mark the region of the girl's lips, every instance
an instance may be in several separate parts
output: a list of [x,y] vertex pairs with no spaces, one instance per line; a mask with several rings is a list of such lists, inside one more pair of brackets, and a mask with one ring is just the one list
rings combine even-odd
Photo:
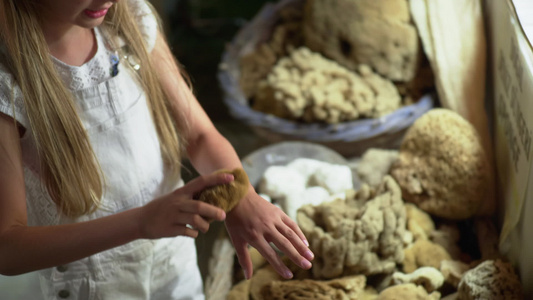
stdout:
[[106,15],[108,11],[108,8],[104,9],[95,11],[91,10],[88,9],[84,10],[85,15],[89,17],[90,18],[97,19],[102,17]]

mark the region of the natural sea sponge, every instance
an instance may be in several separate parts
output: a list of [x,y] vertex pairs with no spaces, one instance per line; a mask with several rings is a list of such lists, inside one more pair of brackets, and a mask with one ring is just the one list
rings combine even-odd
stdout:
[[337,200],[316,206],[307,205],[302,207],[298,212],[297,218],[299,226],[308,239],[312,251],[316,257],[314,261],[312,270],[314,278],[334,278],[356,274],[373,275],[371,274],[389,273],[395,270],[397,264],[404,260],[403,241],[406,218],[404,205],[401,196],[401,192],[397,184],[390,176],[386,176],[380,186],[374,190],[365,185],[355,194],[353,199]]
[[403,269],[405,273],[412,273],[417,269],[421,267],[432,267],[436,269],[439,269],[442,261],[447,260],[451,260],[450,256],[443,247],[428,240],[423,239],[419,239],[411,246],[405,250],[405,255],[403,263]]
[[305,5],[303,27],[305,45],[314,51],[322,53],[326,56],[353,70],[360,64],[366,64],[383,76],[395,81],[405,82],[414,78],[420,59],[420,49],[417,31],[411,20],[408,1],[404,0],[308,0]]
[[424,288],[411,283],[406,284],[402,284],[390,287],[381,292],[377,298],[377,300],[401,300],[405,299],[422,300],[436,300],[440,299],[440,292],[435,292],[428,294]]
[[270,40],[261,44],[257,45],[256,49],[248,53],[244,53],[240,60],[240,76],[239,83],[244,95],[247,99],[251,99],[255,97],[259,82],[266,77],[278,59],[287,55],[289,50],[299,47],[303,44],[303,36],[301,32],[301,22],[303,15],[302,8],[298,5],[288,5],[279,11],[279,19],[276,26],[272,30]]
[[454,260],[441,260],[440,270],[446,282],[452,285],[453,287],[457,288],[462,277],[464,273],[468,271],[470,267],[466,264],[460,261]]
[[359,163],[357,167],[357,173],[361,181],[373,187],[378,186],[381,182],[384,176],[388,174],[391,166],[398,157],[399,153],[397,150],[392,150],[373,148],[371,148],[364,152]]
[[340,300],[357,299],[363,294],[366,282],[365,276],[360,275],[335,279],[330,281],[304,280],[278,281],[274,281],[265,286],[262,290],[263,299],[274,300],[283,300],[287,299],[298,300],[308,300],[316,299],[325,300],[336,299]]
[[458,288],[458,295],[457,299],[462,300],[479,300],[483,299],[506,300],[513,300],[524,299],[521,283],[511,264],[498,260],[488,260],[463,275]]
[[435,268],[431,267],[422,267],[409,274],[405,274],[400,272],[393,273],[392,278],[393,282],[396,284],[412,283],[423,287],[429,293],[430,293],[438,289],[443,285],[444,281],[444,276],[440,271]]
[[272,69],[266,78],[258,84],[258,88],[253,106],[253,109],[283,118],[308,122],[323,122],[333,124],[368,117],[380,117],[392,112],[401,106],[401,98],[397,89],[391,81],[373,72],[371,68],[365,65],[359,65],[353,72],[341,66],[334,61],[327,59],[305,47],[300,47],[290,52],[288,56],[281,58]]
[[433,221],[429,215],[425,212],[421,210],[415,205],[410,203],[405,204],[407,220],[407,229],[412,233],[415,240],[422,239],[428,239],[429,235],[435,230],[435,226]]
[[262,292],[263,288],[272,282],[282,281],[283,279],[273,268],[271,265],[267,265],[267,266],[261,269],[257,270],[253,276],[250,280],[250,298],[253,300],[269,300],[263,297]]
[[350,167],[307,158],[299,158],[292,161],[285,166],[277,165],[271,166],[266,169],[258,185],[258,192],[267,195],[276,203],[280,205],[283,210],[291,219],[296,220],[297,209],[306,204],[317,205],[326,201],[332,200],[332,195],[339,194],[343,194],[348,190],[353,189],[353,179]]
[[215,174],[225,173],[232,174],[235,179],[231,182],[226,184],[218,185],[203,190],[199,196],[199,200],[223,209],[226,213],[232,210],[246,194],[249,188],[249,180],[245,171],[241,168],[237,168],[233,170],[222,169],[215,172]]
[[257,50],[241,57],[240,63],[241,67],[240,70],[241,74],[239,83],[244,95],[247,98],[252,98],[256,94],[258,83],[267,76],[277,60],[276,55],[269,45],[263,44],[256,49]]
[[249,280],[243,280],[233,287],[232,288],[229,292],[226,298],[226,300],[249,300],[250,286],[251,281]]
[[447,109],[433,109],[418,119],[408,130],[401,145],[399,157],[393,165],[390,172],[402,189],[402,196],[408,202],[414,203],[423,210],[433,215],[450,219],[467,219],[476,214],[486,195],[490,172],[488,161],[479,136],[474,127],[466,120],[457,113]]

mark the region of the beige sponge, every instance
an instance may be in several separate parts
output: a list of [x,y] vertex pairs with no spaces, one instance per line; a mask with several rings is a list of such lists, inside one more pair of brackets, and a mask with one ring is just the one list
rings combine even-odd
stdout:
[[226,173],[234,175],[234,180],[229,183],[215,186],[205,189],[199,196],[199,200],[200,200],[223,209],[226,212],[231,211],[246,194],[249,187],[249,180],[247,175],[242,168],[237,168],[233,170],[222,169],[215,172],[215,174]]
[[451,219],[468,219],[477,213],[480,206],[487,198],[490,171],[489,164],[480,139],[474,127],[466,120],[457,113],[447,109],[433,109],[418,119],[408,130],[402,142],[399,157],[392,166],[390,172],[402,189],[402,197],[407,201],[415,204],[424,211],[439,217]]

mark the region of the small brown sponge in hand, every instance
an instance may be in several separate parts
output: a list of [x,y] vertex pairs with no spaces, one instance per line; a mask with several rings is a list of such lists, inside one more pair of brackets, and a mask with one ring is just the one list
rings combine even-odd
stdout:
[[242,168],[237,168],[233,170],[222,169],[215,172],[215,174],[226,173],[234,175],[234,180],[230,183],[213,186],[206,189],[201,192],[198,199],[207,203],[221,208],[226,212],[231,211],[247,193],[249,186],[249,180],[247,175]]

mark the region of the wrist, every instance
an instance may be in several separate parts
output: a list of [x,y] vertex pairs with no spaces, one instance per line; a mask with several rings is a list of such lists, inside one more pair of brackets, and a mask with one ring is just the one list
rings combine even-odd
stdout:
[[246,207],[249,207],[251,202],[255,199],[254,194],[256,194],[254,187],[250,184],[248,188],[248,190],[245,195],[239,202],[231,211],[227,213],[226,219],[231,216],[234,215],[234,212],[240,211]]
[[245,197],[246,198],[250,196],[251,195],[256,193],[255,189],[251,183],[250,182],[248,189],[248,191]]
[[146,238],[144,232],[142,224],[142,217],[143,207],[137,207],[124,212],[126,216],[125,224],[127,224],[126,232],[129,237],[133,240],[141,239]]

